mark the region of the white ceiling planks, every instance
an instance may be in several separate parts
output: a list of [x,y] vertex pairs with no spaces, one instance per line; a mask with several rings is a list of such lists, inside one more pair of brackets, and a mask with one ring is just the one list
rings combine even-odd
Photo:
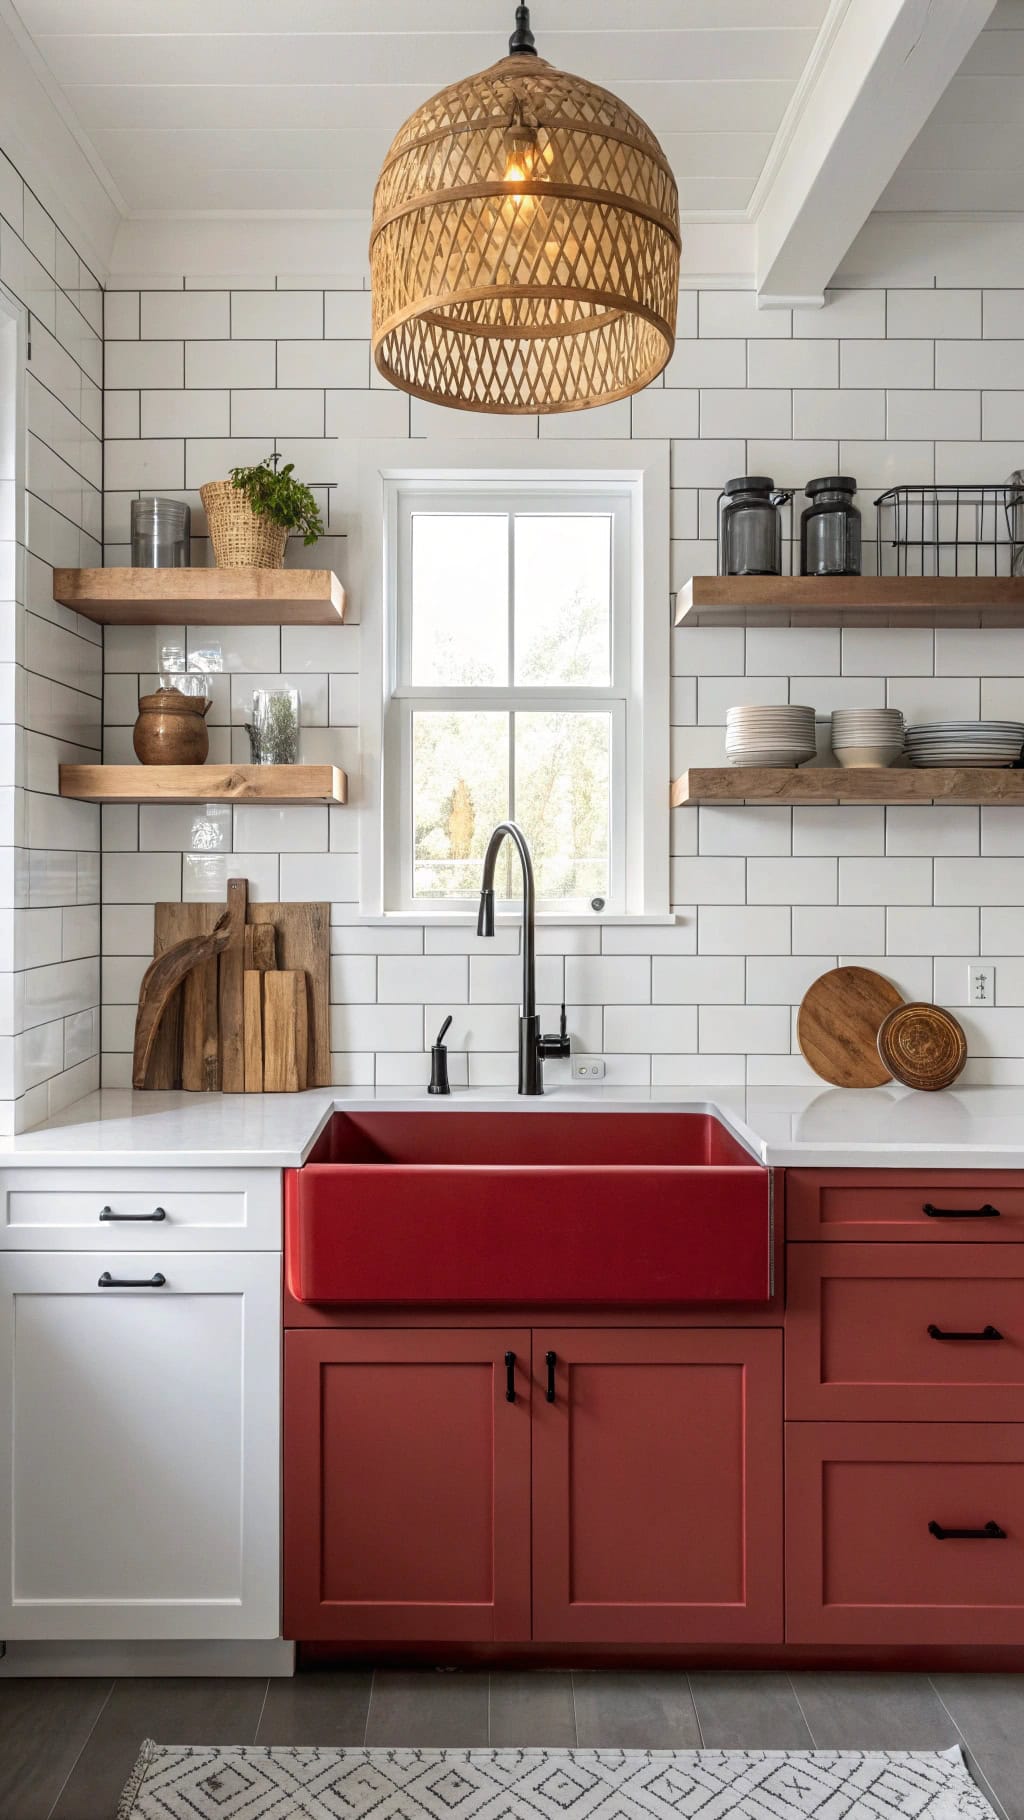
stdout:
[[[285,30],[278,0],[64,0],[18,0],[19,17],[131,214],[252,211],[367,212],[380,160],[399,125],[432,91],[500,57],[513,22],[512,0],[379,0],[371,8],[343,0],[290,0]],[[675,0],[542,0],[532,10],[540,49],[551,61],[613,88],[648,120],[664,144],[679,181],[682,209],[692,215],[742,217],[828,11],[827,0]]]
[[886,211],[1021,211],[1024,170],[1024,0],[1001,0],[889,183],[877,207]]

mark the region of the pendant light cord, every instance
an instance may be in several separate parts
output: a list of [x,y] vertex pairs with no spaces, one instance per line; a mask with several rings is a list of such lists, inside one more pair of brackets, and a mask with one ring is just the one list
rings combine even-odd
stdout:
[[509,55],[537,55],[534,35],[530,28],[529,9],[528,5],[517,5],[515,16],[515,29],[509,40]]

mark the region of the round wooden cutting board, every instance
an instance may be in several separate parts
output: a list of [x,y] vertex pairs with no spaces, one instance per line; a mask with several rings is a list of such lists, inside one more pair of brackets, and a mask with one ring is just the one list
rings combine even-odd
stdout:
[[798,1012],[797,1033],[800,1050],[813,1071],[837,1087],[867,1088],[886,1084],[893,1076],[879,1053],[878,1031],[886,1017],[903,1005],[902,995],[893,984],[875,971],[855,966],[835,968],[819,977],[805,994]]
[[877,1044],[882,1062],[901,1083],[922,1091],[935,1091],[951,1085],[961,1072],[967,1059],[966,1037],[960,1024],[947,1010],[927,1003],[904,1003],[887,1015],[878,1031]]

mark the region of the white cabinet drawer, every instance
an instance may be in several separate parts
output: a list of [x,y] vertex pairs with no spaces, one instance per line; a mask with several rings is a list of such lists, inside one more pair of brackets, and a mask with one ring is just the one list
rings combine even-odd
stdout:
[[280,1379],[281,1259],[269,1253],[21,1253],[0,1259],[0,1638],[34,1640],[276,1637],[279,1633]]
[[190,1250],[279,1249],[281,1244],[281,1173],[275,1169],[244,1171],[221,1169],[158,1171],[107,1169],[31,1169],[0,1171],[0,1250]]

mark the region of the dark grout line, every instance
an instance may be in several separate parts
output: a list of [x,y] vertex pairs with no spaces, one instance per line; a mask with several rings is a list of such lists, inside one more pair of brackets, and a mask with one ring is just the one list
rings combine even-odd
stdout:
[[699,1713],[698,1705],[693,1690],[691,1677],[687,1674],[687,1686],[694,1712],[698,1733],[699,1748],[706,1748]]
[[98,1725],[110,1702],[117,1684],[116,1678],[110,1681],[106,1698],[98,1710],[93,1723],[48,1812],[47,1820],[55,1813],[66,1790]]

